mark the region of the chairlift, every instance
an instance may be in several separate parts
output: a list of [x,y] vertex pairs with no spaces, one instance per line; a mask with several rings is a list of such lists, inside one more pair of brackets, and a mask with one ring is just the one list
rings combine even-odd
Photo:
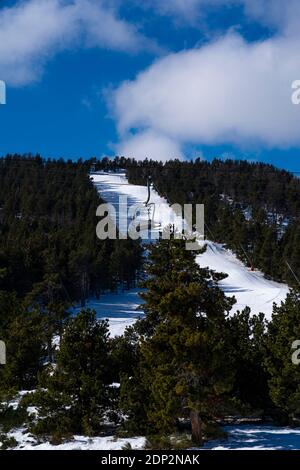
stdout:
[[[147,181],[147,185],[148,193],[147,198],[145,202],[143,202],[143,207],[145,207],[147,211],[147,213],[148,219],[146,223],[142,224],[140,224],[139,229],[139,231],[150,230],[161,227],[161,223],[156,223],[154,222],[155,212],[156,206],[154,202],[150,202],[151,194],[151,178],[152,177],[148,176]],[[137,218],[136,217],[136,213],[139,209],[137,207],[137,209],[134,215],[133,214],[133,219]]]

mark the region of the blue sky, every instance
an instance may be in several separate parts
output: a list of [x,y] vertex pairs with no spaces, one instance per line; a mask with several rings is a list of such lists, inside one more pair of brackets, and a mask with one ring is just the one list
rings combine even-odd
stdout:
[[35,0],[5,1],[0,2],[0,78],[7,83],[7,104],[0,107],[0,154],[38,152],[45,156],[71,158],[121,154],[138,158],[145,156],[161,159],[202,157],[241,158],[266,161],[294,171],[300,171],[300,107],[291,104],[291,83],[300,77],[300,36],[295,19],[300,8],[297,1],[265,0],[166,0],[162,2],[155,0],[65,0]]

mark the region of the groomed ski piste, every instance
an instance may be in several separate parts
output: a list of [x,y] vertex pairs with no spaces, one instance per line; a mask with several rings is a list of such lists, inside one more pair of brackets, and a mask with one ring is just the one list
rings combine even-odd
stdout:
[[[208,267],[216,271],[225,273],[229,276],[219,284],[227,296],[235,296],[237,301],[231,312],[241,310],[246,306],[250,306],[252,314],[263,312],[269,320],[272,314],[273,302],[279,303],[284,300],[288,291],[288,286],[265,279],[262,273],[258,271],[251,271],[239,261],[233,253],[222,246],[209,240],[204,240],[207,247],[205,252],[197,256],[197,262],[203,267]],[[227,434],[227,439],[207,442],[201,450],[291,450],[300,449],[300,430],[270,426],[252,425],[233,425],[223,427]],[[102,436],[90,438],[85,436],[76,436],[71,440],[55,446],[49,442],[39,442],[24,429],[20,428],[8,433],[8,437],[14,437],[18,443],[15,449],[20,450],[120,450],[129,443],[133,449],[143,449],[146,441],[144,437],[137,437],[122,439],[111,436]],[[109,319],[111,336],[121,335],[127,326],[132,325],[139,316],[143,315],[138,288],[127,291],[104,294],[98,299],[89,299],[87,307],[95,309],[98,319]],[[119,208],[119,196],[127,196],[127,206],[135,205],[141,208],[148,195],[148,187],[133,185],[128,183],[125,172],[111,173],[99,172],[90,176],[103,200],[114,205],[118,214]],[[180,220],[172,211],[165,201],[152,187],[150,202],[154,203],[161,210],[155,210],[153,221],[158,230],[171,223],[180,228]],[[22,391],[12,405],[17,406],[19,399],[28,392]],[[141,217],[147,222],[148,216],[146,209]],[[27,411],[35,415],[35,409],[31,406]]]
[[[267,319],[271,319],[274,302],[278,304],[285,299],[289,289],[287,285],[278,283],[265,278],[262,272],[256,270],[252,271],[248,268],[229,250],[220,244],[207,240],[199,241],[200,245],[206,244],[206,252],[197,256],[197,261],[201,267],[207,267],[218,272],[222,272],[228,275],[219,285],[226,295],[235,297],[236,302],[230,313],[243,310],[246,306],[250,306],[252,314],[264,313]],[[99,302],[91,299],[88,306],[95,309],[99,318],[108,318],[110,322],[111,334],[121,334],[128,325],[133,323],[135,318],[142,314],[137,309],[140,302],[137,290],[119,293],[118,295],[103,295]],[[143,203],[147,200],[148,192],[147,186],[129,184],[125,172],[99,172],[91,175],[92,180],[103,200],[115,207],[117,214],[119,213],[119,196],[127,196],[127,207],[133,206],[143,208]],[[171,223],[180,229],[181,225],[181,218],[176,215],[166,201],[151,186],[150,202],[155,204],[156,210],[151,216],[155,228],[154,232],[162,229]],[[147,221],[147,209],[141,212],[140,220]],[[115,307],[117,303],[119,310]]]

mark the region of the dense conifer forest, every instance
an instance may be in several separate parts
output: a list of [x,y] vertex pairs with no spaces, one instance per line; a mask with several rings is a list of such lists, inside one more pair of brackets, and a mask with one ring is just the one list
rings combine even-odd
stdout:
[[[76,434],[91,436],[113,433],[117,436],[146,436],[149,448],[163,448],[199,446],[208,439],[219,435],[219,426],[227,419],[253,418],[294,425],[300,424],[299,387],[299,368],[291,359],[293,342],[300,339],[299,313],[300,301],[299,287],[286,267],[285,258],[299,274],[299,229],[300,182],[290,174],[267,165],[232,161],[159,163],[150,161],[138,162],[123,158],[82,161],[44,160],[39,156],[14,156],[0,159],[0,339],[6,342],[8,362],[0,367],[0,440],[3,449],[15,446],[8,434],[11,429],[22,426],[38,439],[58,444]],[[206,211],[207,237],[225,243],[249,263],[253,262],[271,277],[288,280],[293,287],[285,302],[273,307],[273,319],[267,323],[263,313],[252,315],[248,307],[233,315],[229,313],[236,300],[225,295],[217,283],[227,275],[197,265],[195,252],[185,250],[185,240],[161,240],[144,250],[139,243],[128,240],[97,240],[96,235],[96,208],[101,201],[89,177],[91,167],[113,171],[126,168],[130,182],[144,184],[150,174],[157,190],[171,202],[204,202]],[[141,283],[144,315],[122,335],[111,338],[107,321],[98,320],[94,311],[83,307],[89,296],[101,296],[104,291],[133,286],[141,270],[143,274]],[[29,390],[14,407],[9,402],[22,390]],[[70,315],[70,306],[80,302],[83,309],[76,315]],[[28,413],[29,405],[37,410],[35,417]],[[58,349],[52,341],[58,336],[61,340]]]
[[249,266],[259,269],[274,280],[284,281],[293,286],[297,285],[300,277],[300,179],[285,170],[280,170],[269,164],[230,160],[222,161],[217,159],[210,162],[199,160],[182,162],[178,160],[163,163],[145,160],[140,162],[118,157],[113,161],[105,159],[97,163],[96,168],[126,168],[130,182],[137,184],[145,184],[149,175],[160,194],[164,196],[169,203],[189,204],[205,204],[205,223],[206,237],[211,240],[223,243],[237,254],[241,260]]
[[86,162],[44,161],[40,156],[23,158],[16,156],[9,156],[0,160],[0,247],[1,289],[17,292],[21,297],[29,293],[41,283],[47,284],[47,279],[55,278],[61,298],[67,301],[84,300],[89,296],[98,295],[105,289],[112,289],[123,283],[129,287],[134,283],[140,264],[140,249],[137,243],[127,240],[121,245],[113,240],[100,241],[96,236],[95,229],[97,223],[96,210],[101,201],[88,175],[90,167]]
[[100,297],[102,292],[135,285],[141,265],[142,253],[139,243],[131,240],[99,240],[96,236],[96,208],[102,202],[89,177],[89,165],[81,162],[43,160],[40,156],[19,156],[15,155],[0,159],[0,338],[6,343],[8,364],[0,369],[0,389],[5,393],[12,388],[29,388],[37,384],[37,374],[41,369],[41,360],[53,360],[53,336],[62,333],[63,323],[70,313],[70,308],[79,302],[84,306],[86,299],[92,296]]

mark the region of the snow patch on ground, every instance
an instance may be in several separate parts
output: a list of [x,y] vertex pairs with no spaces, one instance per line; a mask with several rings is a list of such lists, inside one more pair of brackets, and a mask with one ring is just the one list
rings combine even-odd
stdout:
[[[222,245],[206,240],[207,248],[206,252],[197,257],[197,262],[203,267],[208,267],[216,271],[228,274],[228,277],[219,284],[227,296],[235,296],[237,302],[234,306],[231,312],[233,313],[248,306],[251,308],[252,314],[264,313],[267,319],[271,319],[273,302],[279,303],[285,299],[289,290],[287,285],[268,280],[264,276],[260,271],[252,271],[245,266],[230,250],[225,249]],[[141,186],[129,184],[125,172],[115,173],[99,172],[90,176],[100,194],[104,200],[114,205],[118,214],[119,206],[119,195],[128,196],[128,205],[133,204],[138,204],[142,206],[147,197],[148,191],[146,186]],[[173,221],[176,227],[180,226],[180,219],[174,214],[164,198],[160,197],[152,187],[150,201],[162,210],[156,210],[153,219],[154,224],[161,224],[162,228],[172,221]],[[129,316],[125,321],[132,321],[132,316]],[[203,241],[199,242],[203,245]]]
[[[71,439],[61,444],[56,445],[52,444],[48,441],[41,441],[31,434],[28,431],[25,427],[16,428],[7,433],[7,438],[14,438],[18,444],[12,449],[17,450],[121,450],[126,445],[130,444],[132,449],[143,449],[147,440],[143,437],[123,438],[118,438],[112,435],[110,436],[101,436],[91,437],[76,435]],[[34,393],[36,390],[24,390],[18,392],[14,399],[10,400],[7,404],[15,410],[18,408],[21,399],[26,395]],[[27,409],[28,414],[34,418],[38,416],[38,411],[36,407],[32,406],[28,406]],[[118,383],[114,383],[110,386],[117,388],[121,385]]]
[[[211,440],[198,450],[300,450],[300,429],[295,428],[258,425],[238,424],[240,425],[229,425],[222,427],[227,434],[225,439]],[[113,436],[99,436],[91,438],[75,434],[74,438],[61,444],[55,445],[47,441],[43,442],[39,441],[24,428],[17,428],[7,433],[7,437],[12,437],[16,440],[17,444],[14,449],[19,450],[121,450],[126,445],[130,444],[133,449],[142,449],[145,447],[146,437],[120,438]],[[8,403],[16,409],[22,397],[35,391],[30,391],[24,390]],[[27,412],[36,416],[37,412],[36,407],[28,407]],[[119,383],[115,383],[111,386],[118,387]]]
[[[95,310],[98,319],[109,319],[109,328],[111,336],[118,336],[123,334],[126,327],[133,325],[137,318],[143,315],[143,312],[139,309],[142,302],[142,300],[139,296],[140,289],[133,289],[123,292],[101,294],[100,299],[90,298],[86,304],[85,308],[89,308]],[[81,308],[79,307],[74,309],[74,313],[79,312]]]
[[286,428],[270,426],[260,426],[243,425],[241,426],[225,426],[224,429],[228,434],[227,439],[207,442],[202,449],[205,450],[300,450],[300,429]]
[[[206,443],[198,450],[300,450],[300,429],[294,429],[285,427],[281,427],[258,425],[240,425],[236,426],[225,426],[224,431],[228,433],[226,439],[213,440]],[[139,450],[144,448],[146,441],[145,437],[123,438],[115,438],[114,436],[96,437],[91,438],[84,436],[77,435],[71,440],[58,445],[54,445],[48,442],[39,442],[31,435],[26,430],[21,428],[8,433],[8,437],[14,437],[18,443],[15,449],[18,450],[121,450],[125,445],[130,444],[132,448]]]
[[[206,240],[207,248],[206,252],[197,257],[198,263],[203,267],[207,266],[219,272],[227,273],[228,277],[219,284],[227,295],[236,297],[237,301],[233,311],[240,310],[247,305],[251,308],[252,313],[265,312],[267,319],[271,317],[273,302],[279,303],[284,300],[288,291],[288,286],[265,279],[262,273],[258,271],[253,272],[248,269],[238,260],[234,254],[219,244]],[[264,449],[293,450],[300,449],[300,430],[287,428],[280,428],[269,426],[255,426],[241,425],[239,426],[227,426],[223,429],[228,433],[228,439],[208,442],[204,446],[203,450],[221,450],[225,449],[238,450],[246,449],[251,450]],[[142,302],[139,296],[139,288],[123,292],[103,294],[99,299],[90,298],[85,307],[95,309],[98,319],[109,319],[111,336],[121,335],[127,326],[132,325],[143,313],[139,308]],[[16,449],[21,450],[121,450],[123,446],[129,443],[133,449],[142,449],[145,444],[145,438],[141,437],[117,439],[113,436],[89,438],[85,436],[74,436],[73,440],[57,445],[53,445],[48,442],[39,442],[23,428],[8,432],[8,437],[14,437],[18,443]],[[118,211],[119,195],[128,195],[128,204],[142,204],[147,198],[147,187],[128,184],[125,173],[104,173],[91,175],[93,180],[103,199],[115,205]],[[153,221],[157,224],[166,225],[172,221],[177,227],[176,217],[163,199],[151,188],[151,201],[158,205],[163,204],[163,209],[155,212]],[[21,397],[29,392],[24,390],[10,404],[16,409]],[[36,407],[28,407],[28,413],[36,414]],[[59,346],[59,337],[54,340]],[[74,312],[79,311],[79,306]]]
[[96,437],[91,438],[84,436],[77,435],[71,440],[58,445],[54,445],[49,442],[40,443],[31,435],[23,429],[19,429],[8,433],[8,437],[14,437],[18,443],[14,450],[121,450],[125,445],[130,444],[133,449],[142,449],[145,445],[145,437],[123,438],[115,438],[114,436]]

